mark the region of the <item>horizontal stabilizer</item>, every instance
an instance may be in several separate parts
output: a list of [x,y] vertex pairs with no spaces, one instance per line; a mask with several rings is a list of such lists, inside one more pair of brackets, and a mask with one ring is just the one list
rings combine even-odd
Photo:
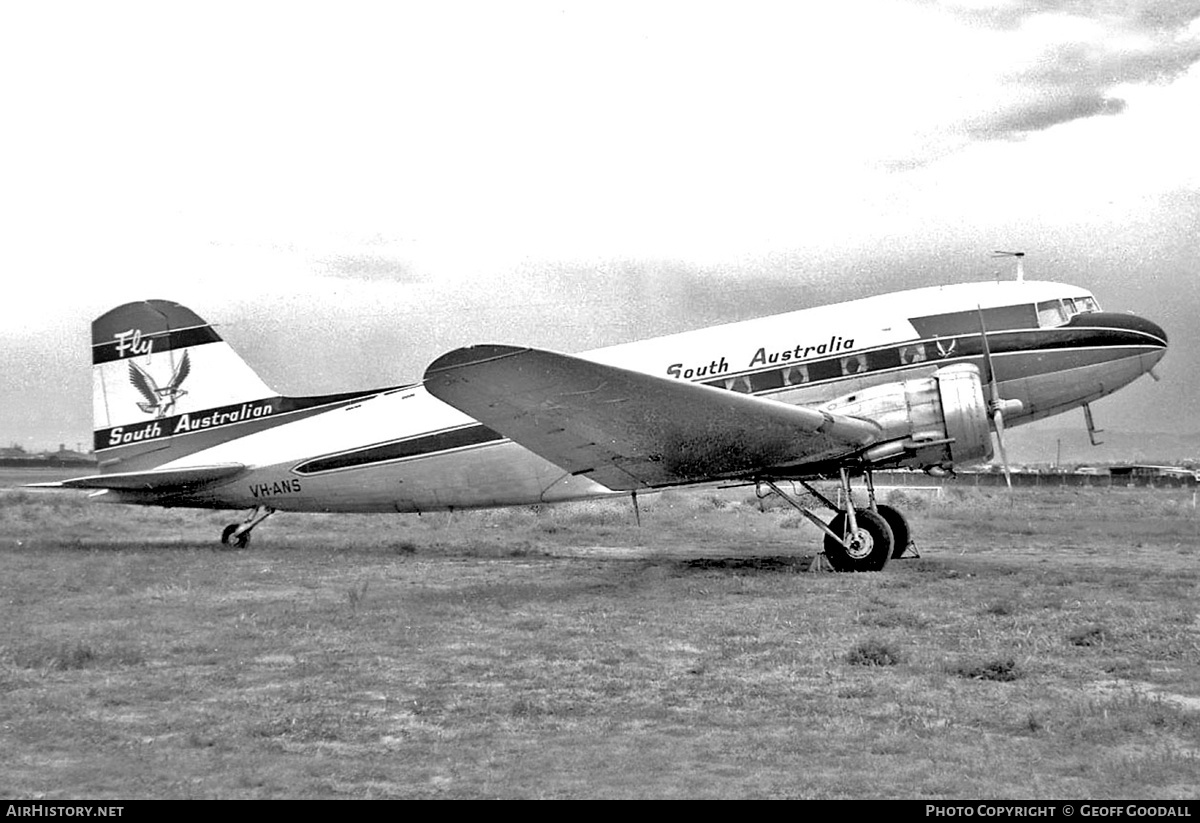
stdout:
[[881,428],[871,421],[793,405],[675,379],[660,377],[544,350],[495,345],[484,345],[454,350],[435,360],[425,371],[425,386],[431,394],[567,471],[590,478],[613,490],[632,490],[748,476],[765,469],[801,465],[843,455],[878,440]]
[[104,474],[47,483],[29,484],[28,488],[104,489],[131,491],[176,491],[235,476],[245,470],[245,466],[239,463],[185,467],[134,472]]

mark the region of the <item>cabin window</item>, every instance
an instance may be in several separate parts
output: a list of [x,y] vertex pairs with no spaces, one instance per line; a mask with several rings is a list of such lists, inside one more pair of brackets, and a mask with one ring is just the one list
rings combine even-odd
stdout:
[[751,393],[752,389],[748,375],[734,378],[724,380],[724,389],[735,391],[742,393]]
[[1080,312],[1096,312],[1100,311],[1097,301],[1092,296],[1076,297],[1075,300],[1075,304]]
[[852,375],[862,373],[866,371],[866,359],[865,355],[860,354],[846,357],[840,358],[840,362],[843,375]]
[[784,385],[790,386],[795,385],[801,385],[809,381],[808,366],[801,365],[786,368],[782,370]]
[[915,345],[901,346],[899,349],[899,357],[901,365],[910,365],[925,362],[928,358],[925,344],[913,344]]

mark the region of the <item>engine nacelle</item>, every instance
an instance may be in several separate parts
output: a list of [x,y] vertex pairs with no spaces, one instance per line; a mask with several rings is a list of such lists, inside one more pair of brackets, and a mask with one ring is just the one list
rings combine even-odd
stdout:
[[863,458],[871,464],[925,469],[950,467],[989,460],[993,454],[988,408],[984,398],[981,375],[977,367],[968,363],[940,368],[929,377],[881,385],[865,389],[827,403],[821,407],[832,412],[871,420],[883,427],[881,442],[868,448]]

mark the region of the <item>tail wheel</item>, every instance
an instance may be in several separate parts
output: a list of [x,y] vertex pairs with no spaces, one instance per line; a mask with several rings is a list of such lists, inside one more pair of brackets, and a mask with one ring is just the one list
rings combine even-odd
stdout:
[[889,505],[880,504],[875,507],[877,512],[885,520],[891,529],[893,536],[894,545],[892,559],[900,558],[907,549],[911,541],[911,531],[906,517],[897,509]]
[[892,554],[895,543],[891,528],[881,515],[867,509],[857,509],[855,513],[857,532],[849,534],[846,513],[839,513],[829,523],[830,530],[845,537],[846,546],[842,545],[829,536],[825,537],[824,552],[835,571],[851,572],[881,571]]
[[221,535],[221,543],[227,546],[231,545],[238,549],[245,549],[250,540],[250,530],[246,531],[234,538],[234,533],[238,528],[240,524],[234,523],[226,526]]

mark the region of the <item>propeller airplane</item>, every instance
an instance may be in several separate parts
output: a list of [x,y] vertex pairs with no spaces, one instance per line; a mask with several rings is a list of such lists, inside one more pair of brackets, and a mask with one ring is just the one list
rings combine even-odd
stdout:
[[[993,435],[1008,477],[1004,438],[1009,428],[1081,407],[1092,432],[1091,403],[1148,373],[1167,352],[1167,335],[1157,324],[1134,315],[1103,312],[1091,293],[1077,286],[1025,280],[1021,271],[1016,281],[979,282],[909,290],[697,330],[572,355],[521,346],[486,344],[453,350],[431,362],[419,383],[305,398],[281,395],[269,388],[208,323],[188,308],[162,299],[134,302],[113,309],[93,321],[94,444],[100,474],[40,486],[94,490],[100,500],[131,504],[251,510],[246,518],[223,529],[221,542],[245,547],[254,528],[274,512],[415,512],[526,505],[628,494],[680,486],[753,483],[771,487],[822,531],[824,554],[837,571],[877,571],[911,544],[904,513],[875,500],[873,471],[900,467],[940,473],[993,458]],[[834,513],[828,522],[778,484],[799,482]],[[841,484],[838,504],[811,485],[825,478]],[[866,480],[868,503],[853,503],[851,480]]]

